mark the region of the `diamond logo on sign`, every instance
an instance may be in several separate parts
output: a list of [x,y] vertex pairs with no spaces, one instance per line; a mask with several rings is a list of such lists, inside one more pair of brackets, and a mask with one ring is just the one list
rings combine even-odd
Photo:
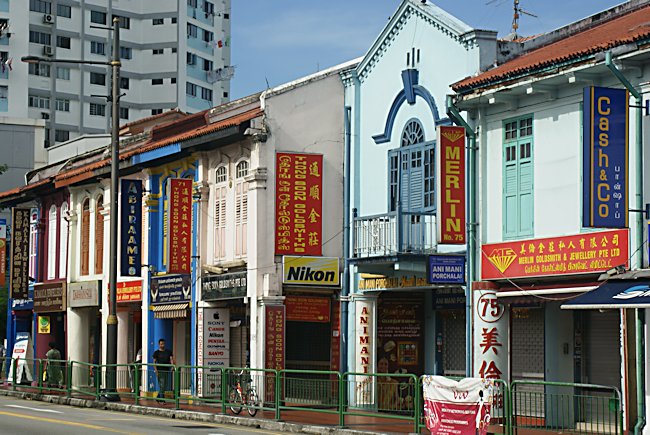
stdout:
[[492,253],[488,257],[491,262],[501,273],[505,272],[512,263],[516,259],[517,255],[513,249],[509,248],[500,248],[492,251]]
[[455,142],[461,138],[465,135],[463,131],[453,130],[450,131],[448,130],[441,132],[442,136],[443,136],[447,139],[452,142]]

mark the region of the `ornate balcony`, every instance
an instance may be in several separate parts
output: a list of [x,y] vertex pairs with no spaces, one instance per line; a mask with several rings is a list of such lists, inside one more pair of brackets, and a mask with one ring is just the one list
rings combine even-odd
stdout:
[[433,214],[406,212],[399,214],[394,212],[386,214],[360,217],[354,217],[353,250],[355,258],[386,256],[402,253],[419,254],[427,254],[436,252],[436,218]]

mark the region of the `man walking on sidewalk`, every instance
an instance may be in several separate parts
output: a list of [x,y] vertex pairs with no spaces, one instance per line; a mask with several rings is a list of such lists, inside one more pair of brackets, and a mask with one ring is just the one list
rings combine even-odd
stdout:
[[157,376],[159,388],[158,401],[160,404],[165,397],[165,392],[172,387],[173,389],[172,380],[172,373],[170,365],[174,364],[173,352],[165,347],[165,340],[161,338],[159,341],[159,349],[154,352],[153,356],[154,368]]

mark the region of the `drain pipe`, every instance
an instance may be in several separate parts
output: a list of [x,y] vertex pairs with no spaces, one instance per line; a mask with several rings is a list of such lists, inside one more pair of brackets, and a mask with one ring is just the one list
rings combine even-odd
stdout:
[[343,231],[343,257],[344,263],[343,276],[341,290],[340,340],[340,372],[344,373],[348,371],[348,316],[349,310],[350,252],[350,186],[351,138],[351,106],[346,106],[344,110],[344,125],[345,133],[343,199],[344,226]]
[[[637,421],[634,427],[634,434],[640,434],[646,424],[645,413],[645,400],[643,356],[644,352],[643,339],[643,335],[645,316],[641,309],[635,309],[636,325],[636,370],[637,404]],[[635,148],[636,170],[636,189],[635,206],[636,210],[643,210],[643,167],[642,128],[642,114],[641,109],[637,108],[635,120],[636,133]],[[607,51],[605,57],[605,64],[614,75],[635,98],[637,107],[642,105],[642,96],[631,84],[618,68],[613,63],[611,51]],[[635,263],[636,268],[639,269],[643,267],[643,216],[639,213],[636,217],[636,245],[638,253]]]
[[476,133],[469,125],[460,114],[458,108],[454,106],[453,97],[449,94],[446,101],[447,114],[455,123],[465,128],[466,134],[468,138],[467,157],[467,178],[468,192],[467,209],[468,213],[467,222],[467,252],[468,276],[465,295],[466,295],[466,376],[469,377],[473,376],[472,369],[472,348],[473,336],[472,301],[473,297],[472,292],[472,284],[477,280],[478,272],[478,263],[480,259],[477,249],[477,183],[478,179],[477,174],[476,151]]

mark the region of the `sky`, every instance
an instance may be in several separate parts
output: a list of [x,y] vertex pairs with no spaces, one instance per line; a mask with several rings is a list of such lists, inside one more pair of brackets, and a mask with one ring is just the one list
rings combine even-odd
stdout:
[[[231,84],[231,100],[282,84],[364,55],[400,4],[400,0],[231,0],[231,42],[232,64],[235,68],[235,74]],[[537,17],[521,14],[518,34],[531,35],[549,31],[617,5],[622,1],[602,0],[520,0],[519,7]],[[500,38],[511,33],[513,14],[513,0],[434,0],[435,4],[472,27],[480,29],[497,30]]]

